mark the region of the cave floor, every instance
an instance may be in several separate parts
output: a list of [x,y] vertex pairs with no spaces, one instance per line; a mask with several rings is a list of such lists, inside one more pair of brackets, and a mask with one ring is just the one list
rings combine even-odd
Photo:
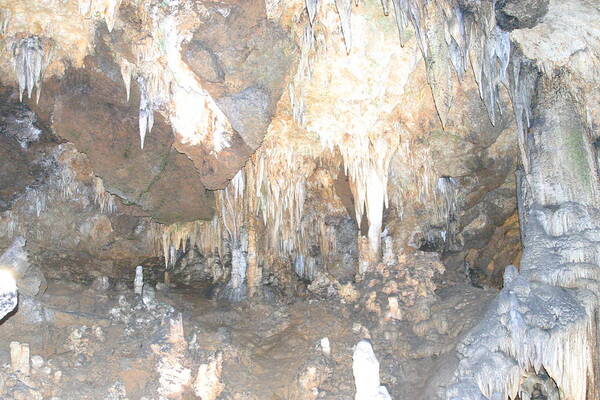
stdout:
[[[364,337],[371,338],[381,366],[381,381],[388,387],[393,398],[426,398],[436,383],[430,379],[451,359],[457,340],[476,322],[496,291],[479,289],[451,280],[443,283],[430,305],[429,318],[417,322],[384,318],[353,304],[344,304],[338,299],[321,299],[299,298],[289,302],[257,301],[234,304],[208,299],[205,290],[196,288],[167,288],[157,291],[155,298],[144,299],[122,284],[109,289],[51,280],[45,293],[41,298],[21,298],[18,310],[0,326],[0,394],[2,399],[199,399],[197,374],[202,364],[210,364],[218,354],[223,356],[217,374],[222,386],[201,393],[209,399],[267,400],[284,399],[351,399],[355,395],[352,368],[353,346]],[[11,366],[10,345],[12,341],[28,343],[32,359],[30,374],[15,371]],[[321,347],[321,339],[327,337],[332,351],[327,356]],[[183,325],[183,335],[178,330]]]

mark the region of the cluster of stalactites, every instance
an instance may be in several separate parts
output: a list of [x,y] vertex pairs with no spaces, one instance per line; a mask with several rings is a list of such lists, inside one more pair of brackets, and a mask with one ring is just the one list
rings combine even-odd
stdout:
[[[159,71],[153,74],[144,74],[140,68],[123,57],[120,61],[120,70],[125,86],[127,102],[130,98],[131,82],[134,76],[139,86],[140,95],[139,114],[139,127],[140,145],[143,150],[146,135],[151,132],[154,122],[154,111],[156,107],[157,100],[160,96],[161,92],[161,80]],[[148,63],[153,63],[156,56],[151,44],[144,46],[137,46],[138,58],[137,63],[141,65],[145,62]]]
[[34,35],[29,37],[23,38],[17,41],[12,44],[12,51],[15,71],[19,88],[20,99],[22,102],[23,92],[27,91],[28,96],[30,99],[35,87],[36,90],[36,102],[39,101],[41,90],[42,78],[44,70],[48,64],[50,57],[50,45],[47,41],[45,42],[39,37]]
[[197,246],[202,253],[207,256],[216,254],[222,257],[225,251],[225,239],[230,245],[231,249],[240,247],[240,243],[244,242],[247,205],[244,202],[245,184],[244,169],[241,169],[225,189],[217,191],[217,207],[218,213],[209,221],[194,221],[186,223],[180,223],[164,226],[160,234],[163,254],[167,268],[175,264],[178,251],[187,251],[190,247]]
[[16,199],[11,209],[0,214],[0,235],[11,237],[17,234],[27,235],[28,224],[43,216],[48,210],[56,207],[56,202],[77,199],[88,198],[99,210],[102,214],[111,214],[118,208],[114,196],[105,189],[102,179],[98,177],[91,177],[91,184],[84,183],[77,178],[73,165],[81,160],[82,154],[77,151],[72,144],[66,143],[58,146],[51,152],[49,157],[41,160],[42,165],[50,171],[46,181],[41,185],[27,187],[22,196]]
[[443,176],[438,179],[436,189],[437,209],[439,215],[438,217],[446,222],[446,225],[449,225],[451,218],[456,214],[457,206],[458,182],[455,178],[448,176]]
[[314,29],[313,25],[315,14],[310,16],[312,12],[316,12],[317,2],[313,1],[314,9],[309,8],[309,16],[311,23],[304,26],[302,33],[300,51],[300,55],[296,72],[292,81],[289,85],[288,90],[293,113],[294,120],[298,126],[304,127],[306,122],[304,118],[305,109],[304,98],[304,85],[301,83],[305,80],[310,80],[312,75],[312,65],[319,52],[325,48],[323,33]]
[[399,144],[399,126],[395,125],[393,130],[380,135],[373,135],[364,139],[359,145],[354,147],[338,146],[344,162],[345,173],[350,179],[350,185],[354,200],[356,221],[360,225],[365,212],[369,225],[368,234],[370,254],[369,258],[377,260],[380,247],[383,215],[384,207],[388,207],[388,197],[387,186],[390,162]]
[[508,75],[508,85],[511,97],[517,128],[519,146],[521,154],[521,160],[525,172],[529,173],[529,156],[526,150],[527,146],[526,137],[527,130],[530,126],[532,118],[532,102],[538,77],[538,72],[531,62],[523,58],[519,51],[513,50],[511,57],[511,62]]
[[[227,252],[232,256],[232,275],[236,277],[231,286],[232,291],[229,297],[236,300],[244,289],[245,282],[243,278],[246,268],[254,268],[256,263],[279,257],[294,260],[304,265],[303,260],[307,260],[308,248],[307,241],[319,242],[324,258],[335,248],[335,242],[333,228],[327,227],[321,219],[312,219],[304,215],[304,205],[306,197],[306,181],[314,166],[312,161],[305,165],[306,159],[291,151],[285,149],[273,148],[267,144],[268,150],[260,150],[252,157],[244,168],[237,173],[226,188],[217,192],[217,213],[212,221],[172,225],[164,228],[162,235],[162,247],[167,267],[173,265],[177,258],[177,252],[196,245],[204,255],[214,254],[217,249],[220,256]],[[263,237],[256,237],[257,228],[268,233]],[[303,268],[299,275],[310,279],[314,274],[305,274]],[[250,253],[257,259],[250,261]]]
[[[460,79],[471,65],[478,85],[481,97],[487,109],[492,124],[496,123],[498,112],[502,110],[499,103],[499,89],[502,84],[509,86],[508,72],[511,53],[511,47],[508,33],[497,27],[495,17],[495,0],[480,2],[476,12],[465,13],[455,0],[391,0],[402,45],[408,37],[407,30],[411,25],[418,45],[425,60],[429,73],[437,65],[450,62]],[[335,0],[336,8],[339,15],[341,28],[347,52],[351,52],[352,42],[351,16],[352,12],[352,0]],[[449,104],[442,104],[440,92],[449,91],[445,83],[435,82],[430,81],[441,120],[445,123],[445,108],[449,108]],[[309,17],[310,25],[314,24],[318,12],[319,0],[306,0],[306,6]],[[432,51],[440,44],[433,28],[443,24],[443,40],[446,47],[444,51]],[[383,11],[386,16],[390,13],[390,0],[382,0]],[[520,102],[518,107],[528,106],[520,94],[514,101]],[[436,59],[447,54],[449,60]]]
[[122,78],[125,84],[126,96],[128,102],[130,98],[131,86],[131,81],[135,76],[140,92],[139,117],[139,132],[141,149],[143,149],[146,135],[150,133],[153,127],[154,121],[154,112],[165,99],[167,91],[167,80],[156,60],[158,56],[151,50],[147,50],[149,46],[145,46],[138,49],[139,53],[137,64],[143,66],[141,68],[125,59],[120,59],[120,67]]
[[266,153],[257,158],[255,167],[257,202],[257,212],[261,215],[264,226],[268,228],[269,235],[268,240],[270,248],[276,249],[279,254],[292,254],[302,247],[301,223],[306,195],[305,181],[307,177],[303,176],[296,176],[292,180],[282,172],[287,171],[293,174],[293,167],[297,158],[291,152],[286,155],[288,159],[280,158],[277,164],[282,170],[277,172],[267,159]]
[[87,18],[91,18],[98,14],[103,17],[106,23],[109,33],[113,30],[118,10],[121,4],[122,0],[79,0],[79,10],[82,15]]
[[155,235],[160,236],[161,246],[165,262],[165,266],[168,268],[174,265],[177,260],[177,255],[178,251],[185,251],[196,245],[204,255],[223,254],[222,226],[217,216],[210,221],[196,221],[185,223],[178,223],[165,226],[160,225],[162,229],[156,231]]
[[111,214],[116,210],[115,197],[106,190],[103,183],[102,179],[98,177],[94,177],[92,181],[93,181],[94,200],[96,204],[100,209],[101,213]]

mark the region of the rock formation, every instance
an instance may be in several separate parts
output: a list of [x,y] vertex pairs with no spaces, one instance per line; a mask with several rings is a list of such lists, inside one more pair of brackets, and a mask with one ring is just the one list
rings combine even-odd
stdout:
[[599,243],[600,10],[592,0],[222,0],[0,0],[0,318],[0,360],[0,397],[12,399],[72,398],[125,399],[375,399],[600,399],[598,339]]

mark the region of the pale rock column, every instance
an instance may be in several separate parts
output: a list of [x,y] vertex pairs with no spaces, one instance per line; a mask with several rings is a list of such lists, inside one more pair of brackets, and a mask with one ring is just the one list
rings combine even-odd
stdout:
[[21,343],[14,341],[10,343],[11,368],[12,368],[14,372],[23,374],[27,376],[30,374],[30,353],[29,344],[25,343]]
[[142,295],[143,289],[143,266],[137,266],[136,268],[136,272],[134,282],[134,290],[135,294],[140,295]]
[[371,343],[367,340],[362,339],[357,345],[354,351],[353,358],[353,371],[356,389],[355,400],[391,400],[391,397],[385,387],[380,385],[379,367],[379,363],[374,353]]

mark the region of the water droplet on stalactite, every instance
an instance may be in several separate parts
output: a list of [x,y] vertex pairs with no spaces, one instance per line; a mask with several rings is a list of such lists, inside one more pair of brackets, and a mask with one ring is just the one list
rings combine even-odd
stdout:
[[313,24],[316,16],[318,5],[319,0],[306,0],[306,6],[309,17],[310,23]]
[[13,46],[14,67],[17,76],[17,80],[19,87],[20,101],[22,101],[23,92],[27,89],[28,98],[31,98],[34,86],[37,90],[36,100],[39,100],[39,96],[41,89],[41,80],[42,74],[45,64],[45,53],[39,37],[34,36],[23,39]]
[[335,0],[336,7],[340,18],[341,24],[341,28],[344,39],[347,54],[349,54],[351,50],[352,44],[351,19],[352,5],[352,0]]

